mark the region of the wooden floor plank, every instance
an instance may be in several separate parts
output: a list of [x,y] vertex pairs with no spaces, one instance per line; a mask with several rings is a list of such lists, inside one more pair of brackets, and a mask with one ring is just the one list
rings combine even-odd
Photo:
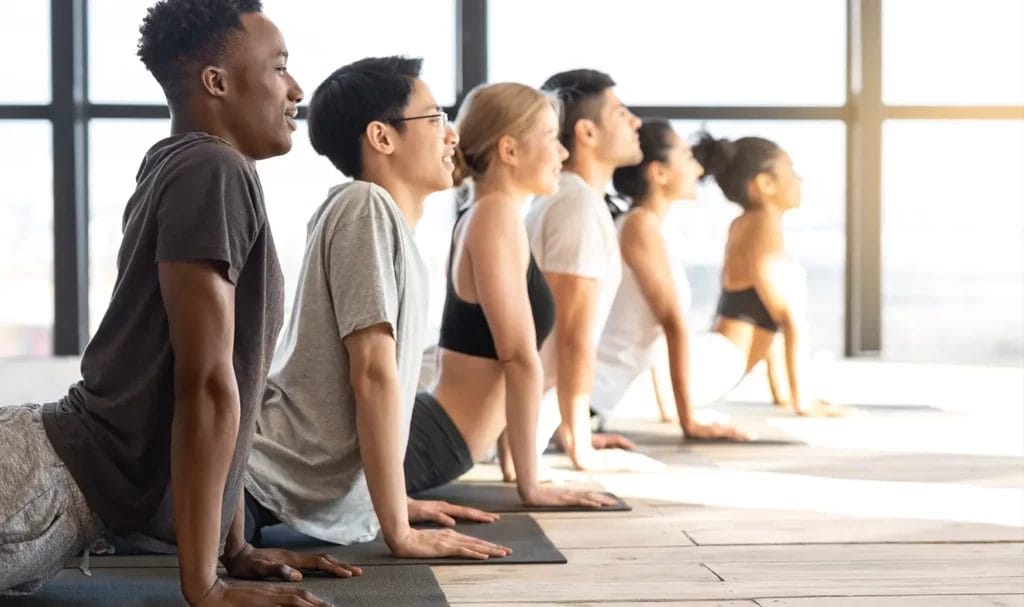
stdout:
[[1024,607],[1024,594],[1010,595],[964,596],[931,596],[893,597],[878,596],[868,597],[830,597],[767,599],[756,602],[761,607],[937,607]]
[[933,578],[945,580],[949,579],[995,577],[1010,577],[1024,574],[1024,563],[1019,558],[1005,559],[939,560],[884,560],[793,562],[778,561],[772,562],[734,562],[706,561],[702,564],[726,581],[762,581],[766,580],[787,581],[864,579],[909,578],[920,579]]
[[440,583],[450,601],[456,603],[482,603],[493,602],[495,597],[514,597],[515,603],[586,602],[613,602],[673,600],[756,600],[776,598],[823,597],[838,596],[857,597],[916,595],[935,595],[1018,594],[1024,586],[1024,577],[970,578],[951,580],[921,579],[847,580],[793,582],[788,581],[738,582],[681,582],[667,578],[656,584],[605,582],[558,585],[540,585],[529,583],[529,577],[489,580],[485,586],[475,583]]
[[1024,541],[1024,528],[974,523],[904,519],[866,519],[839,516],[829,520],[773,519],[770,524],[754,515],[749,520],[714,521],[702,520],[692,521],[683,526],[687,534],[695,543],[702,545],[719,544],[785,544],[830,543],[939,542],[955,542]]
[[705,546],[587,548],[562,550],[570,563],[596,567],[620,562],[641,563],[726,562],[757,563],[795,563],[799,566],[824,562],[855,563],[859,561],[942,561],[955,563],[963,561],[990,560],[1009,560],[1017,562],[1019,571],[1024,571],[1024,543],[984,543],[979,544],[830,544]]

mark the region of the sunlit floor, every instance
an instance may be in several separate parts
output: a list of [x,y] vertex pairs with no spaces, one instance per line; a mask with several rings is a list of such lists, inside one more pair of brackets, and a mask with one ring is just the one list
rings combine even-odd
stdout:
[[[828,394],[837,401],[859,405],[854,416],[843,419],[803,419],[775,411],[767,401],[767,386],[756,372],[721,404],[704,413],[709,417],[728,416],[770,441],[796,444],[680,445],[674,426],[659,423],[649,388],[643,380],[633,387],[626,406],[610,427],[642,437],[641,451],[666,465],[662,470],[645,473],[593,475],[593,479],[630,502],[634,511],[620,514],[536,514],[537,519],[570,562],[565,566],[435,567],[435,571],[452,604],[516,605],[521,604],[824,607],[880,606],[1024,606],[1024,373],[1019,369],[992,369],[846,361],[824,367]],[[546,456],[557,476],[567,476],[564,457]],[[492,478],[495,470],[480,465],[472,474]]]
[[[638,437],[650,471],[586,476],[568,471],[564,456],[544,456],[553,477],[571,482],[599,483],[634,506],[629,513],[567,513],[535,515],[569,564],[433,568],[453,605],[649,605],[802,607],[899,606],[1024,606],[1024,370],[841,361],[822,371],[828,394],[834,400],[856,405],[856,415],[842,419],[803,419],[772,409],[761,374],[753,374],[722,403],[701,413],[709,417],[729,416],[770,443],[745,445],[687,445],[678,441],[674,426],[660,423],[647,383],[639,381],[612,427]],[[74,361],[0,362],[0,404],[53,399],[78,375]],[[495,467],[481,465],[470,474],[478,478],[495,478]]]

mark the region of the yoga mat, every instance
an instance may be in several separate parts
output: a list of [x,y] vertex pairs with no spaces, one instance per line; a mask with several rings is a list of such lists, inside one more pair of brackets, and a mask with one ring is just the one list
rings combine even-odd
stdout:
[[[759,436],[753,440],[745,441],[710,439],[684,438],[679,431],[668,433],[637,430],[639,431],[623,431],[619,433],[635,442],[641,451],[645,446],[654,447],[658,446],[717,445],[806,445],[804,441],[791,437],[787,437],[781,432],[773,432],[774,436]],[[742,427],[746,427],[738,423]]]
[[464,481],[451,483],[413,495],[414,499],[429,500],[443,500],[451,503],[497,513],[536,512],[582,512],[631,511],[631,507],[615,495],[606,492],[602,493],[615,499],[615,504],[597,509],[575,506],[544,507],[523,505],[515,485],[506,483],[473,481]]
[[[563,554],[554,546],[534,519],[528,515],[506,514],[494,523],[461,522],[455,527],[456,531],[511,548],[513,552],[507,557],[482,560],[458,558],[405,559],[393,557],[380,535],[372,542],[342,546],[325,543],[282,525],[264,528],[262,532],[263,541],[260,547],[286,548],[304,552],[327,553],[344,562],[357,565],[415,565],[426,564],[449,565],[562,564],[567,562]],[[98,556],[94,555],[89,558],[92,569],[174,567],[178,563],[175,555],[126,555]],[[77,568],[81,559],[77,557],[66,565],[71,568]],[[417,525],[418,528],[440,528],[435,525]]]
[[[144,605],[148,607],[179,607],[186,605],[179,591],[179,574],[176,568],[99,568],[92,570],[92,576],[86,576],[76,569],[64,569],[36,594],[23,597],[4,597],[0,603],[6,607],[108,607],[112,605]],[[433,573],[427,565],[402,567],[365,567],[362,576],[344,579],[308,575],[298,585],[336,606],[393,607],[449,606],[448,602]]]

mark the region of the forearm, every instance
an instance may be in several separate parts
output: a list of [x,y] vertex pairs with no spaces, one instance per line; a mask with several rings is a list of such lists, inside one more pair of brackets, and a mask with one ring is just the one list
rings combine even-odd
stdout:
[[777,404],[792,402],[788,392],[787,379],[785,375],[787,369],[784,339],[781,335],[777,335],[774,339],[765,360],[769,385],[773,400]]
[[229,527],[226,539],[224,551],[221,557],[222,564],[239,553],[247,543],[245,536],[245,513],[244,490],[240,488],[235,508],[235,514]]
[[212,389],[207,385],[196,391],[178,391],[172,427],[171,452],[171,485],[182,590],[188,603],[195,603],[215,582],[221,532],[222,505],[225,485],[237,438],[240,410],[237,388]]
[[379,520],[384,538],[390,548],[395,539],[409,529],[408,506],[405,484],[402,450],[400,446],[401,428],[401,406],[397,373],[388,373],[375,377],[365,378],[355,387],[357,431],[361,456],[367,484],[373,506]]
[[789,387],[789,394],[794,407],[801,407],[800,379],[799,372],[801,331],[795,322],[788,321],[782,325],[787,376]]
[[536,353],[512,360],[503,363],[506,391],[506,436],[512,458],[518,487],[521,496],[538,483],[536,443],[537,426],[543,382],[543,371]]
[[693,420],[689,377],[690,379],[690,364],[689,341],[685,326],[680,324],[669,324],[665,329],[666,340],[672,389],[680,425],[685,432]]
[[591,448],[591,437],[589,408],[593,379],[593,349],[588,339],[589,331],[581,332],[577,330],[570,335],[560,339],[558,345],[557,380],[557,394],[560,414],[562,422],[560,428],[565,450],[573,453],[578,453]]

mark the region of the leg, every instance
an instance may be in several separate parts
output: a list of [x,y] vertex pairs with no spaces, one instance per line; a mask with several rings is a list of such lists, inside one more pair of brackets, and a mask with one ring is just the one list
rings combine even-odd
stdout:
[[0,594],[31,594],[60,571],[66,561],[90,544],[100,533],[101,525],[97,517],[93,514],[73,479],[54,451],[42,428],[41,409],[38,405],[0,408],[0,442],[9,455],[0,460]]

